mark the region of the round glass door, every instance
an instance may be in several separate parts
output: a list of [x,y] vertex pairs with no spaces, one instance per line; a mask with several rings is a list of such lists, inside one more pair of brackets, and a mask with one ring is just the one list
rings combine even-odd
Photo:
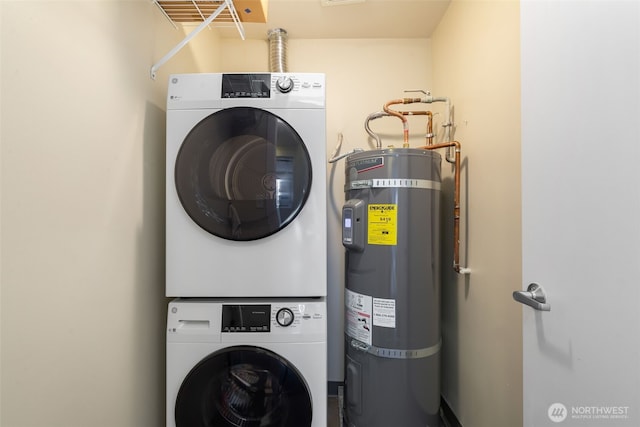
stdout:
[[287,122],[274,114],[264,110],[246,107],[237,107],[218,111],[205,118],[194,127],[184,140],[177,156],[175,167],[175,182],[179,198],[188,215],[201,227],[213,235],[231,240],[243,241],[260,239],[275,233],[285,227],[299,214],[309,194],[312,176],[310,157],[301,137]]
[[179,391],[176,402],[175,417],[177,427],[311,427],[312,407],[310,392],[299,371],[285,359],[268,350],[251,346],[230,347],[210,355],[193,368],[184,381]]

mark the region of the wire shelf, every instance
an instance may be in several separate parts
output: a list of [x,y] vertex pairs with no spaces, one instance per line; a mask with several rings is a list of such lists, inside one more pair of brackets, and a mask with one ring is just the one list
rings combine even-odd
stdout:
[[[164,14],[174,25],[181,24],[192,23],[191,24],[203,22],[220,7],[225,5],[225,0],[154,0],[153,1],[161,10]],[[215,19],[212,24],[215,26],[222,24],[225,26],[234,25],[239,18],[229,8],[225,8]]]
[[170,59],[204,28],[212,24],[217,20],[219,25],[235,25],[243,41],[245,36],[243,27],[232,0],[212,0],[208,1],[198,0],[152,0],[172,23],[177,28],[177,23],[196,23],[199,25],[190,33],[175,47],[155,64],[151,68],[151,78],[155,79],[157,70]]

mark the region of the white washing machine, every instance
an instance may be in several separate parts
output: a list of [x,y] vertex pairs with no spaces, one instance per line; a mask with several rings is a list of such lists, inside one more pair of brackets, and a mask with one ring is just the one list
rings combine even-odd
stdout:
[[218,300],[196,299],[178,299],[171,302],[168,309],[167,340],[167,427],[327,427],[327,368],[326,303],[324,298],[308,299],[234,299]]
[[188,74],[171,76],[168,87],[166,173],[166,295],[180,297],[313,297],[326,296],[327,258],[325,80],[323,74],[243,74]]

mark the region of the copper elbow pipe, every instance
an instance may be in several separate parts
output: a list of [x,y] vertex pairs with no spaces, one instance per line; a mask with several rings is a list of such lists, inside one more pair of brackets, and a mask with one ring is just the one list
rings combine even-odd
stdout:
[[419,148],[428,150],[432,150],[449,147],[455,147],[455,154],[454,191],[454,208],[453,212],[454,222],[454,253],[453,268],[458,273],[468,273],[468,269],[461,267],[460,262],[460,197],[460,184],[461,152],[461,144],[455,141],[441,143],[418,147]]
[[402,104],[408,104],[416,102],[420,102],[420,98],[402,98],[389,101],[383,105],[383,110],[388,114],[397,117],[402,121],[403,125],[403,147],[405,148],[409,147],[409,135],[408,124],[407,120],[402,113],[396,111],[389,108],[391,105]]

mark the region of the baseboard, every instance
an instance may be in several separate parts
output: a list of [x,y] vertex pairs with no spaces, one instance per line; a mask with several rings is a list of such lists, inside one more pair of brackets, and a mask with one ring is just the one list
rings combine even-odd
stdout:
[[441,395],[441,417],[446,424],[446,427],[462,427],[461,423],[460,423],[455,414],[448,404],[445,399]]
[[327,385],[328,393],[329,396],[338,396],[338,392],[339,388],[345,384],[343,382],[329,381]]

